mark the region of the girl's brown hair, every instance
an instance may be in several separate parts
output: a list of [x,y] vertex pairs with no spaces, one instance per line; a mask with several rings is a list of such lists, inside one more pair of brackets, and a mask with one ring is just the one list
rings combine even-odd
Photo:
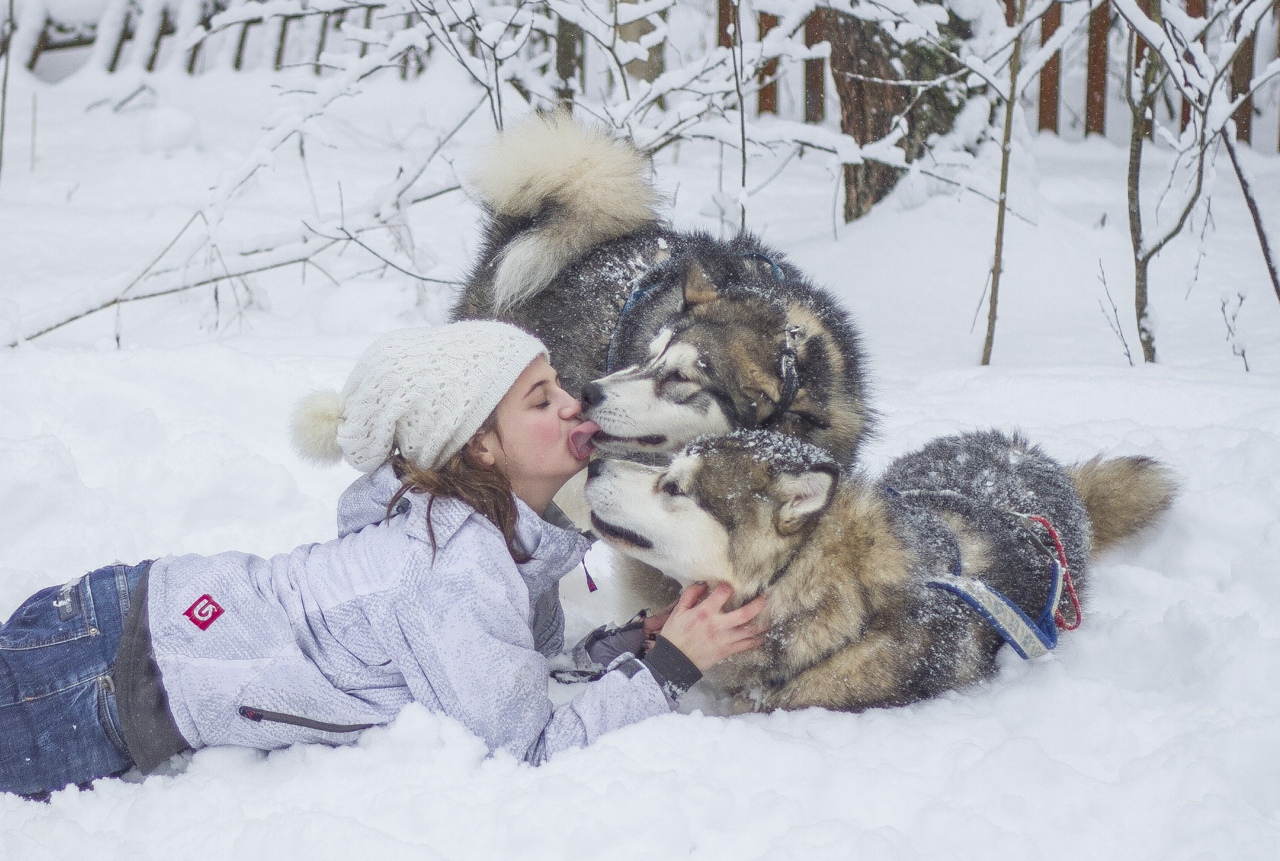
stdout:
[[[401,486],[388,504],[387,515],[388,519],[406,493],[429,494],[426,520],[434,554],[436,542],[431,516],[432,508],[437,498],[453,498],[462,501],[490,520],[502,533],[508,550],[514,561],[521,564],[533,558],[517,545],[516,526],[518,511],[510,482],[496,466],[487,466],[476,461],[468,444],[435,469],[424,469],[412,463],[397,451],[391,455],[390,461]],[[491,415],[477,433],[485,433],[495,428],[495,417]]]

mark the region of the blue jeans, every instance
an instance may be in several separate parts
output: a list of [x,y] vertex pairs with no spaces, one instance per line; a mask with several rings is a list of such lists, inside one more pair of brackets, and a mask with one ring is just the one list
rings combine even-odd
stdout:
[[96,570],[67,585],[43,589],[24,602],[0,629],[0,791],[36,795],[127,771],[134,764],[127,751],[117,711],[112,671],[132,592],[150,562],[135,566],[116,565]]

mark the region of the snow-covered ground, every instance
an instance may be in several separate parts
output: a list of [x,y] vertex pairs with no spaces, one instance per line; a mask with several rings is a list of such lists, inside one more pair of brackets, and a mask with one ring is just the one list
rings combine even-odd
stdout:
[[[1066,462],[1102,452],[1147,454],[1166,460],[1181,476],[1183,493],[1163,524],[1096,564],[1084,625],[1048,657],[1027,664],[1008,654],[990,683],[912,707],[854,715],[820,712],[724,717],[696,696],[683,713],[641,723],[534,769],[486,751],[458,725],[414,707],[349,748],[300,747],[266,756],[237,748],[201,751],[181,773],[57,793],[48,805],[0,795],[0,858],[547,859],[929,859],[944,858],[1272,859],[1280,846],[1280,314],[1230,168],[1222,162],[1207,230],[1201,218],[1155,262],[1153,307],[1161,364],[1129,367],[1124,341],[1134,353],[1122,145],[1024,136],[1015,153],[1011,219],[993,366],[978,367],[995,209],[984,199],[911,181],[858,224],[833,224],[835,175],[821,158],[797,159],[750,201],[750,223],[842,299],[865,334],[881,428],[865,459],[868,470],[936,435],[982,426],[1018,427]],[[0,619],[34,590],[113,561],[232,548],[267,554],[334,535],[333,502],[354,473],[299,463],[285,440],[289,408],[310,389],[341,384],[353,358],[381,330],[443,320],[449,288],[381,270],[367,252],[352,248],[311,268],[292,267],[97,314],[0,354]],[[84,73],[52,86],[15,75],[0,192],[0,336],[5,344],[121,290],[160,256],[224,174],[249,158],[266,124],[307,76],[154,76],[130,99],[141,79]],[[338,103],[301,160],[292,145],[233,199],[218,230],[224,250],[272,246],[358,207],[471,107],[472,93],[443,73],[425,81],[371,80],[363,97]],[[476,246],[476,208],[455,191],[410,209],[395,237],[421,274],[456,280]],[[663,154],[656,169],[679,226],[717,228],[711,201],[722,166],[716,147],[688,145]],[[587,561],[602,590],[590,595],[578,576],[565,584],[572,635],[612,615],[608,552],[598,546]],[[1274,243],[1280,245],[1280,157],[1244,151]],[[481,110],[446,150],[459,168],[490,132]],[[155,268],[202,262],[181,239]],[[450,161],[437,161],[422,181],[444,189],[454,181]],[[986,150],[974,175],[991,189],[997,153]],[[758,183],[778,166],[762,159],[750,166]],[[1153,201],[1164,159],[1150,157]],[[390,254],[391,238],[368,238]]]

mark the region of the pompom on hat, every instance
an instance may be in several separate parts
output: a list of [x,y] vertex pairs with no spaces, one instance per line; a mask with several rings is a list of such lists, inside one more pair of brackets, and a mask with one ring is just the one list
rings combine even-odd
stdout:
[[490,415],[521,373],[540,356],[548,357],[547,348],[536,338],[511,324],[474,319],[436,327],[395,330],[380,337],[362,354],[340,394],[330,391],[316,392],[299,402],[290,424],[295,451],[308,460],[329,464],[344,459],[360,472],[373,472],[396,448],[413,464],[428,469],[438,467],[464,446]]

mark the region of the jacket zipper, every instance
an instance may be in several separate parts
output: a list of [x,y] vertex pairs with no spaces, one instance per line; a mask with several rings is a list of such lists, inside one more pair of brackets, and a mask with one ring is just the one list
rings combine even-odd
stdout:
[[332,733],[347,733],[365,730],[377,725],[372,723],[360,724],[337,724],[318,721],[294,715],[266,710],[248,706],[239,706],[238,713],[243,717],[255,722],[263,721],[286,724]]

